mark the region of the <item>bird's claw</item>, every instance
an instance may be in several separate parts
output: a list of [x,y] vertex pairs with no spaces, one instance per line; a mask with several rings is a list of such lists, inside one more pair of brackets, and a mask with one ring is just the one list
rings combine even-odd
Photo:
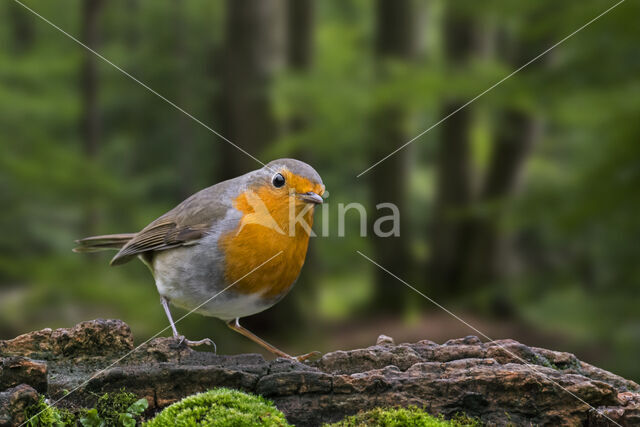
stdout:
[[189,347],[204,345],[209,345],[213,347],[215,353],[217,353],[217,347],[214,341],[208,338],[205,338],[197,341],[186,339],[186,337],[182,335],[175,337],[178,341],[178,346],[182,346],[183,344]]
[[322,354],[318,351],[314,351],[309,353],[293,357],[291,358],[299,362],[303,362],[310,359],[314,359],[319,358]]

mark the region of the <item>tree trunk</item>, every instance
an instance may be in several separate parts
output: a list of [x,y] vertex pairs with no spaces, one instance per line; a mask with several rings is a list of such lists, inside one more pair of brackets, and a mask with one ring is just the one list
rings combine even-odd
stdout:
[[34,17],[23,7],[13,2],[9,2],[8,5],[9,25],[11,38],[11,47],[14,52],[20,54],[24,53],[32,47],[35,37],[34,24]]
[[[306,74],[311,68],[313,56],[314,14],[315,0],[286,0],[286,53],[288,69],[299,74]],[[308,301],[317,300],[317,271],[321,270],[316,253],[316,247],[313,237],[308,249],[304,267],[297,282],[296,291],[289,297],[278,304],[278,309],[270,319],[272,325],[278,328],[283,328],[293,323],[310,333],[317,325],[310,315]],[[293,135],[302,133],[307,127],[310,119],[301,111],[289,117],[286,126],[286,132]],[[289,155],[313,164],[313,153],[309,145],[303,144]]]
[[141,36],[140,31],[140,16],[141,12],[140,7],[140,0],[126,0],[127,22],[128,23],[125,35],[126,44],[129,49],[135,52],[139,48]]
[[[429,274],[435,295],[442,296],[452,295],[460,291],[462,287],[460,261],[464,259],[469,247],[468,232],[470,225],[469,211],[473,200],[473,189],[472,185],[473,169],[471,152],[470,129],[472,125],[472,110],[467,106],[440,124],[440,142],[438,147],[437,168],[437,191],[432,234]],[[471,16],[458,9],[455,4],[447,3],[444,21],[444,36],[445,54],[450,65],[456,67],[464,67],[472,56],[478,49],[475,24]],[[442,117],[447,116],[462,106],[467,99],[447,99],[442,109]]]
[[[313,56],[314,10],[315,5],[313,0],[287,0],[286,6],[287,44],[287,62],[288,68],[297,73],[305,73],[310,69]],[[297,114],[290,118],[286,126],[288,132],[295,133],[302,131],[307,126],[305,114]],[[303,148],[299,154],[304,157],[309,157]]]
[[[224,64],[222,96],[223,135],[252,155],[259,158],[264,147],[273,142],[278,135],[278,125],[271,109],[269,94],[269,89],[275,73],[283,65],[285,57],[284,34],[284,8],[281,0],[228,0],[226,4],[227,10],[225,48],[222,60]],[[221,165],[221,174],[223,178],[231,178],[260,167],[259,163],[229,144],[223,143],[223,161]]]
[[473,248],[470,258],[471,266],[468,273],[471,277],[467,278],[479,283],[494,281],[504,277],[508,270],[508,237],[502,225],[504,215],[510,200],[516,192],[528,156],[539,137],[541,126],[540,120],[528,113],[512,107],[499,112],[496,122],[496,134],[491,162],[487,174],[480,202],[485,206],[484,215],[478,218],[475,226]]
[[[96,162],[100,146],[101,122],[98,99],[99,86],[97,64],[98,58],[91,52],[84,50],[84,55],[81,67],[81,76],[80,80],[81,88],[82,106],[81,129],[83,151],[88,162]],[[82,3],[82,20],[81,39],[86,45],[95,50],[99,47],[99,32],[98,25],[100,13],[103,5],[102,0],[87,0]],[[93,234],[97,226],[98,216],[93,201],[89,200],[86,207],[84,228],[87,234]]]
[[[400,236],[383,237],[372,235],[375,258],[381,265],[400,276],[407,277],[412,264],[408,247],[408,239],[410,232],[407,228],[406,192],[409,164],[410,149],[405,149],[386,159],[367,175],[370,183],[371,199],[373,206],[369,217],[376,215],[376,206],[381,203],[394,203],[400,212]],[[415,59],[416,43],[415,7],[412,0],[378,0],[376,8],[376,43],[375,47],[378,79],[382,85],[388,82],[387,64],[390,60],[408,62]],[[410,137],[407,133],[406,126],[409,112],[398,99],[377,107],[372,118],[373,139],[371,153],[371,162],[378,161],[395,148],[405,143]],[[406,292],[398,289],[397,284],[388,274],[379,269],[375,269],[375,291],[373,303],[375,307],[389,312],[398,313],[404,308],[406,300]],[[389,211],[382,211],[381,214],[388,215]]]
[[[177,116],[176,139],[178,154],[178,168],[180,172],[180,180],[178,190],[178,200],[184,199],[193,193],[196,187],[196,173],[197,157],[193,131],[194,124],[184,113]],[[189,74],[189,55],[185,35],[185,30],[187,26],[186,17],[186,0],[174,0],[174,18],[176,71],[176,82],[178,86],[176,98],[177,104],[189,110],[189,88],[188,79],[183,78]]]
[[[469,209],[472,201],[472,166],[469,133],[473,114],[464,108],[441,125],[441,140],[438,148],[437,167],[437,197],[434,217],[430,271],[434,287],[434,292],[439,295],[452,294],[457,291],[460,285],[461,273],[458,263],[468,248]],[[458,109],[461,105],[457,100],[444,106],[443,117]]]
[[[516,192],[526,161],[541,133],[541,121],[532,113],[513,106],[504,108],[496,114],[494,143],[490,162],[479,202],[483,206],[482,215],[477,217],[471,234],[472,246],[468,260],[467,281],[479,284],[498,281],[507,275],[511,261],[509,254],[510,237],[504,227],[504,218],[510,202]],[[500,32],[501,56],[514,68],[518,67],[547,47],[543,40],[537,41],[514,39],[514,34]],[[508,315],[511,309],[510,304],[502,295],[492,302],[498,314]],[[531,67],[535,69],[545,65],[545,61],[540,59],[526,71],[531,72]]]
[[[270,160],[261,158],[263,149],[273,143],[281,131],[271,109],[269,90],[276,73],[284,66],[286,59],[286,46],[285,5],[283,0],[226,0],[226,30],[221,62],[223,67],[222,74],[222,85],[218,110],[222,120],[222,134],[237,145],[265,163]],[[223,160],[220,165],[220,178],[229,179],[261,167],[259,163],[226,142],[222,142]],[[282,320],[281,311],[271,311],[245,319],[245,325],[257,334],[270,333],[279,329],[278,325]]]
[[315,7],[314,0],[287,0],[287,63],[290,68],[297,71],[303,71],[308,70],[311,65],[313,54],[314,9]]

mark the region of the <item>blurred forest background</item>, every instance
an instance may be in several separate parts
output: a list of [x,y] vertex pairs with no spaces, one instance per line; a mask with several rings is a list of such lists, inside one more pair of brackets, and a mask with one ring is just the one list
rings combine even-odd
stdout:
[[[489,335],[576,353],[581,359],[640,381],[640,214],[640,57],[638,33],[639,2],[626,2],[361,177],[356,175],[614,4],[608,1],[557,2],[364,0],[198,0],[28,1],[27,5],[261,160],[295,156],[318,169],[329,191],[330,235],[313,239],[303,274],[291,294],[274,308],[245,320],[246,325],[288,352],[325,351],[372,344],[381,332],[402,341],[425,339],[440,341],[475,333],[358,255],[358,249]],[[136,231],[195,191],[260,165],[12,1],[0,5],[0,339],[42,327],[69,327],[84,319],[116,317],[130,323],[138,343],[168,325],[150,276],[141,262],[110,269],[110,254],[72,255],[73,240],[86,235]],[[190,339],[213,337],[222,353],[261,350],[217,320],[191,315],[178,326]],[[398,203],[402,219],[401,238],[371,238],[377,202]],[[346,237],[337,237],[337,205],[352,202],[367,204],[369,237],[360,237],[357,211],[348,213]],[[174,319],[185,313],[174,308]]]

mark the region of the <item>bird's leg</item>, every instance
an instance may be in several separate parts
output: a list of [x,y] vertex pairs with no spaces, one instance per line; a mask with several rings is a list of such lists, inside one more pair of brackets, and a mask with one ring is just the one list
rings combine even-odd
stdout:
[[168,299],[161,295],[161,303],[172,328],[173,336],[175,339],[179,340],[179,345],[184,343],[188,346],[210,345],[214,347],[214,352],[217,352],[217,348],[215,342],[208,338],[196,341],[186,339],[183,335],[179,335],[172,317],[168,304]]
[[227,324],[229,328],[243,335],[261,346],[277,356],[295,360],[300,361],[300,362],[308,359],[312,357],[320,355],[317,351],[295,357],[291,356],[268,343],[245,328],[239,324],[239,320],[237,317],[236,319],[228,322]]
[[172,329],[174,338],[180,337],[174,323],[168,304],[168,300],[163,296],[161,296],[161,303],[164,309],[166,315],[170,323],[171,329]]

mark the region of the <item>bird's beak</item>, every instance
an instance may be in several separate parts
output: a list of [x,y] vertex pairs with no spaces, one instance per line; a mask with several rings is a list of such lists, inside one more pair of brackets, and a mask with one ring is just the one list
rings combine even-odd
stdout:
[[310,192],[302,193],[298,193],[298,197],[306,202],[317,204],[322,204],[323,200],[321,196],[314,192],[308,191]]

